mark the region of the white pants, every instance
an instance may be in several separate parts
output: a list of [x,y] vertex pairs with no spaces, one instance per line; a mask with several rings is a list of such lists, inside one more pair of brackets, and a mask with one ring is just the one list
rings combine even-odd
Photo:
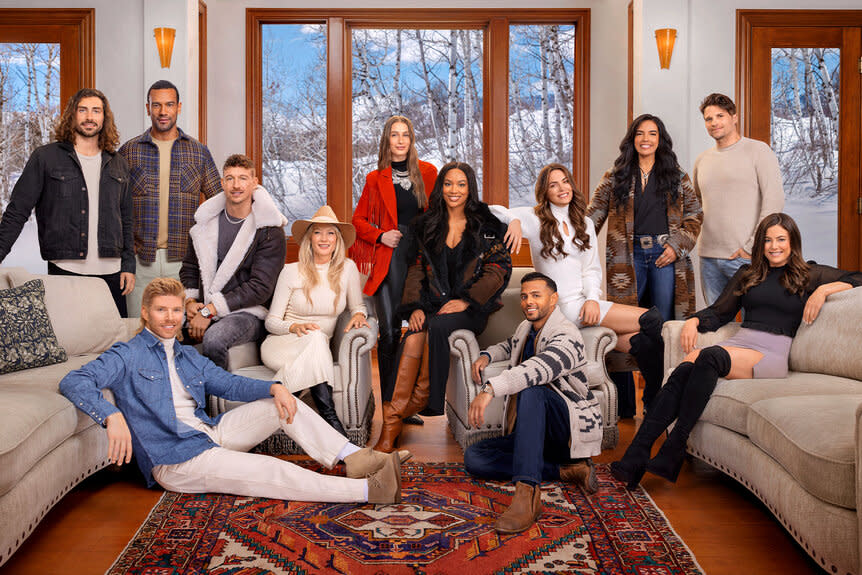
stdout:
[[323,502],[366,502],[366,480],[319,474],[278,458],[266,455],[246,453],[253,447],[268,437],[280,427],[310,456],[330,469],[337,462],[338,455],[349,441],[337,432],[302,401],[297,401],[297,411],[290,425],[279,419],[273,399],[263,399],[240,406],[226,413],[216,427],[206,426],[204,430],[220,447],[214,447],[187,461],[178,464],[154,466],[152,473],[157,482],[167,490],[186,493],[210,492],[288,500]]
[[167,258],[168,249],[157,249],[154,262],[150,263],[143,262],[136,256],[135,288],[126,297],[128,316],[132,318],[136,317],[140,317],[143,292],[146,286],[154,279],[158,277],[170,277],[178,279],[180,270],[182,265],[182,261],[168,261]]

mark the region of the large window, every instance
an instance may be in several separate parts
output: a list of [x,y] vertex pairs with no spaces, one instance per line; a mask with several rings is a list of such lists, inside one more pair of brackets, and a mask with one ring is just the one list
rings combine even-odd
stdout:
[[414,120],[420,157],[438,166],[454,158],[471,163],[480,175],[483,199],[492,204],[530,205],[536,171],[549,161],[570,165],[581,190],[587,188],[589,10],[323,10],[247,9],[248,68],[247,151],[259,164],[266,187],[275,193],[290,219],[311,215],[325,200],[342,217],[350,217],[368,172],[375,169],[381,129],[388,116],[401,113]]
[[[13,188],[33,150],[52,141],[54,124],[65,102],[80,88],[94,85],[94,9],[0,9],[0,214],[6,208]],[[33,273],[45,273],[46,265],[39,255],[35,218],[31,217],[4,261],[4,265],[24,267]]]

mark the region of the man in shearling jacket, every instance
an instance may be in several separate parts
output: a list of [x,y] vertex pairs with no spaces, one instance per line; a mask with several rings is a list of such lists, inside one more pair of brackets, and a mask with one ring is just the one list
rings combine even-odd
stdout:
[[264,321],[280,273],[284,264],[286,247],[283,227],[287,222],[266,190],[258,184],[251,158],[237,154],[229,157],[224,164],[222,181],[223,191],[202,204],[195,213],[195,223],[189,231],[189,242],[179,274],[186,293],[185,307],[189,335],[203,344],[203,353],[222,369],[227,369],[227,352],[231,346],[261,339],[265,332]]
[[555,281],[535,271],[524,276],[521,285],[521,307],[526,318],[518,327],[512,337],[483,351],[472,367],[474,382],[481,383],[483,369],[492,362],[508,360],[508,369],[486,381],[468,409],[470,424],[479,427],[483,422],[485,409],[495,395],[506,395],[506,436],[482,440],[466,449],[464,459],[466,470],[477,477],[515,481],[515,494],[509,508],[497,519],[496,530],[503,533],[518,533],[532,526],[542,513],[540,486],[541,481],[561,480],[575,483],[591,494],[597,490],[598,484],[590,457],[601,452],[602,426],[599,404],[586,384],[585,369],[587,365],[583,340],[577,327],[566,318],[556,305],[558,299]]

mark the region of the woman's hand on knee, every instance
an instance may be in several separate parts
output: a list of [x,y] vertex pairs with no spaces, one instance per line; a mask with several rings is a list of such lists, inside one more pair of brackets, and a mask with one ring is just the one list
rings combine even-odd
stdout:
[[579,314],[579,320],[583,326],[591,326],[596,325],[599,321],[601,313],[600,312],[600,307],[598,302],[594,300],[586,300],[582,307]]
[[319,325],[315,323],[310,322],[306,323],[295,323],[290,326],[289,332],[301,336],[305,335],[311,331],[320,329]]
[[695,348],[697,341],[698,333],[697,328],[699,324],[699,318],[693,317],[685,321],[681,330],[680,337],[680,343],[685,353],[688,354]]
[[438,315],[441,315],[455,313],[459,313],[464,311],[470,306],[467,302],[461,299],[448,300],[438,311]]
[[423,310],[417,309],[412,312],[409,319],[408,323],[410,331],[418,332],[422,331],[423,327],[425,323],[425,314]]

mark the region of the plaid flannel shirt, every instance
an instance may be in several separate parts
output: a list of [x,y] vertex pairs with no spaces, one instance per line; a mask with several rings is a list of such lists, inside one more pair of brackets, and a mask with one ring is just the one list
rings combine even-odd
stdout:
[[[170,172],[168,238],[168,261],[179,261],[183,259],[188,241],[188,232],[194,221],[194,214],[199,204],[201,193],[208,199],[222,191],[219,172],[207,147],[178,129],[178,137],[172,148]],[[118,151],[129,163],[133,206],[133,220],[135,252],[140,260],[147,263],[155,261],[156,245],[159,221],[159,151],[151,136],[150,129],[141,135],[126,142]]]

